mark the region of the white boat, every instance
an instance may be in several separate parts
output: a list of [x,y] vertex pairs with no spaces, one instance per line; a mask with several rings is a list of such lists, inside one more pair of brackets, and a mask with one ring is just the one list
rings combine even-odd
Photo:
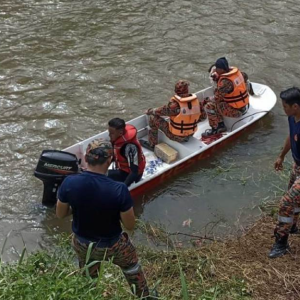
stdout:
[[[177,173],[191,165],[197,160],[208,156],[214,148],[235,137],[245,129],[266,115],[276,105],[276,95],[268,86],[256,83],[252,83],[252,85],[255,95],[250,97],[250,105],[247,113],[240,118],[224,118],[224,122],[228,130],[218,139],[209,144],[204,143],[201,139],[201,134],[206,130],[210,128],[208,120],[198,123],[197,130],[194,135],[190,138],[188,142],[180,143],[170,140],[161,132],[159,132],[159,143],[163,142],[167,144],[178,152],[178,156],[177,160],[169,164],[162,162],[157,163],[157,158],[153,152],[147,149],[143,149],[147,162],[145,171],[141,180],[137,183],[132,184],[129,189],[133,197],[144,192],[148,189],[156,186],[167,178]],[[80,161],[80,167],[86,168],[84,157],[87,145],[93,140],[97,138],[109,139],[107,130],[69,147],[62,150],[75,154]],[[148,116],[142,115],[126,123],[136,126],[138,132],[138,138],[147,140],[148,128]],[[213,87],[209,87],[196,93],[200,101],[208,98],[213,99]]]

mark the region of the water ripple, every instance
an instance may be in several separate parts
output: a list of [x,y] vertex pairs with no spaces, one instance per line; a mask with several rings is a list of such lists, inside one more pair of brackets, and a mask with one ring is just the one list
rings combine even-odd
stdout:
[[[35,221],[37,226],[49,211],[43,212],[33,209],[41,199],[41,184],[31,175],[42,149],[61,149],[105,129],[109,119],[118,116],[127,120],[136,117],[148,108],[164,104],[173,93],[174,83],[180,78],[189,79],[193,91],[206,87],[209,83],[207,69],[218,57],[226,55],[232,65],[237,65],[249,74],[251,80],[268,84],[278,93],[283,88],[299,83],[299,20],[300,4],[294,0],[288,2],[271,0],[263,1],[188,1],[170,0],[156,1],[118,0],[114,1],[94,0],[83,1],[59,0],[28,0],[20,1],[2,0],[0,16],[0,61],[1,65],[0,84],[0,162],[1,198],[0,202],[2,237],[11,227],[15,230],[28,230]],[[267,134],[273,134],[274,139],[268,139],[264,132],[255,132],[261,140],[253,147],[254,154],[259,152],[262,157],[268,157],[265,151],[275,151],[286,129],[286,119],[279,116],[281,109],[279,103],[274,111],[278,120],[269,119],[265,121],[268,126],[263,127]],[[172,200],[172,184],[169,191],[166,186],[163,194],[151,203],[156,212],[156,204],[164,211]],[[203,217],[215,218],[211,211],[214,205],[201,204],[196,198],[189,199],[189,205],[197,212],[203,210]],[[199,167],[193,177],[206,182],[208,190],[216,190],[214,183],[209,180]],[[243,206],[249,198],[245,197],[238,205],[234,198],[228,206],[232,212],[236,205]],[[247,139],[241,141],[237,148],[247,152],[249,147]],[[177,201],[171,214],[177,215],[181,204]],[[155,217],[150,208],[145,213],[145,219]],[[236,155],[237,163],[243,166],[243,159]],[[230,158],[231,154],[223,151],[224,158]],[[197,188],[192,186],[190,192],[197,194]],[[209,192],[219,201],[217,193]],[[14,219],[23,220],[12,225]],[[231,198],[231,193],[227,190],[227,198]],[[241,187],[237,192],[243,193]],[[219,189],[224,187],[219,183]]]

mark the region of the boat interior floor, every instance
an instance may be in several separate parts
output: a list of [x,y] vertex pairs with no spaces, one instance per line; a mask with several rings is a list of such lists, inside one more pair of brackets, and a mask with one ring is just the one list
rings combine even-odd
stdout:
[[139,139],[139,141],[142,147],[147,149],[151,151],[154,151],[154,147],[150,145],[149,141],[143,139]]

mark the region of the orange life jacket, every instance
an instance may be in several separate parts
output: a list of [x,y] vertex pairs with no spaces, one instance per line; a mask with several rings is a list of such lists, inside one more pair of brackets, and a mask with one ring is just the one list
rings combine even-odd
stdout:
[[241,72],[236,67],[232,67],[228,73],[221,74],[218,80],[218,87],[222,86],[221,85],[221,80],[225,78],[231,81],[234,87],[233,92],[229,93],[224,96],[224,100],[231,106],[237,109],[240,109],[244,107],[249,104],[249,96],[247,88],[247,85]]
[[143,154],[143,152],[140,144],[137,138],[137,130],[133,125],[127,124],[126,123],[125,129],[125,133],[114,142],[114,158],[118,169],[122,170],[128,173],[130,173],[130,166],[129,166],[127,158],[124,157],[121,153],[121,148],[126,144],[130,143],[136,145],[138,149],[138,173],[141,174],[143,173],[146,164],[146,160]]
[[180,107],[180,111],[178,115],[174,116],[170,116],[169,129],[171,133],[177,136],[192,136],[197,129],[197,124],[199,120],[201,114],[199,101],[196,95],[192,94],[191,96],[185,97],[183,98],[175,94],[170,100],[178,103]]

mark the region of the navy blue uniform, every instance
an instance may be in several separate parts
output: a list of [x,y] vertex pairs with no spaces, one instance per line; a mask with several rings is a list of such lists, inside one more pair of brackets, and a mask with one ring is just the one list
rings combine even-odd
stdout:
[[300,166],[300,122],[298,122],[296,123],[294,118],[293,116],[289,116],[288,119],[289,124],[290,136],[291,149],[292,155],[297,165]]
[[58,198],[62,203],[67,203],[72,207],[73,217],[72,230],[79,238],[83,238],[93,242],[96,242],[103,238],[114,238],[119,237],[122,231],[120,220],[120,212],[124,212],[128,210],[133,206],[133,202],[127,187],[124,183],[116,182],[104,175],[87,171],[80,174],[72,176],[68,176],[63,182],[58,192]]
[[128,237],[127,233],[122,233],[120,212],[125,212],[132,208],[133,202],[127,187],[124,183],[114,181],[106,176],[101,174],[87,171],[80,174],[72,176],[68,176],[63,182],[58,192],[58,198],[61,202],[69,204],[72,208],[73,218],[72,228],[74,233],[72,244],[78,258],[80,267],[84,267],[86,263],[86,256],[88,251],[89,243],[94,242],[93,248],[88,263],[99,261],[89,268],[89,272],[92,277],[97,277],[100,266],[102,260],[113,260],[114,264],[118,265],[122,270],[130,287],[135,286],[134,290],[138,297],[149,295],[146,279],[139,263],[135,248]]

